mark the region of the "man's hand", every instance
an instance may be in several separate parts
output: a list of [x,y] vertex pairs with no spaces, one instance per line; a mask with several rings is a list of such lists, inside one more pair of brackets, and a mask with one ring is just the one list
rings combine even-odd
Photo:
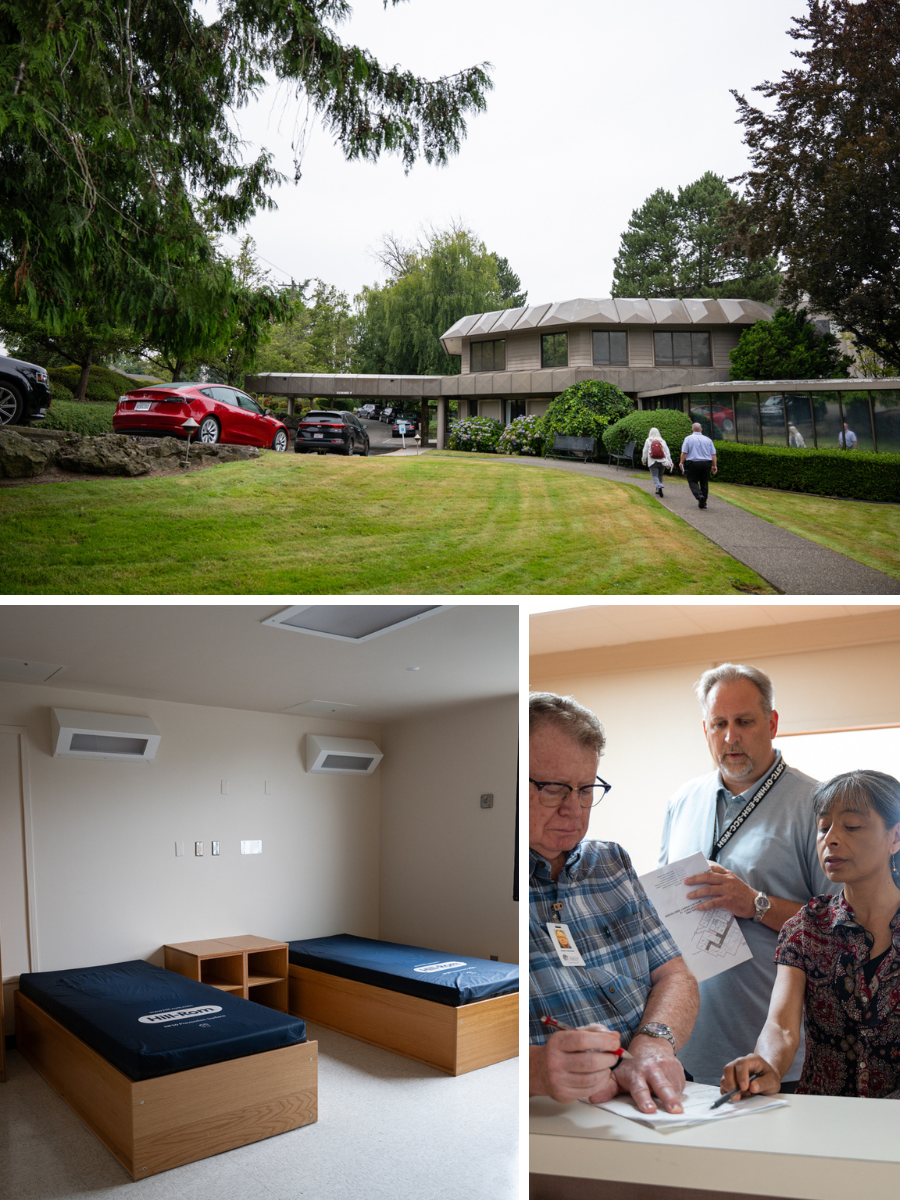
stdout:
[[[683,1109],[680,1100],[685,1084],[684,1070],[666,1042],[659,1046],[659,1040],[639,1035],[630,1042],[629,1051],[634,1057],[630,1060],[623,1059],[612,1077],[620,1092],[630,1093],[639,1110],[648,1114],[657,1110],[652,1096],[657,1097],[663,1109],[670,1113],[681,1113]],[[602,1102],[592,1095],[591,1102]]]
[[713,465],[711,471],[712,474],[715,475],[717,474],[717,465],[714,459],[713,461]]
[[704,901],[696,906],[699,911],[723,909],[741,918],[752,918],[755,914],[754,900],[758,892],[718,863],[711,863],[709,872],[685,878],[684,883],[689,886],[697,886],[698,890],[687,892],[687,899],[700,899]]
[[603,1100],[609,1100],[616,1092],[616,1086],[610,1071],[619,1058],[608,1052],[619,1048],[620,1042],[619,1033],[607,1030],[603,1025],[590,1025],[577,1030],[555,1032],[544,1045],[530,1047],[530,1096],[545,1095],[564,1104],[590,1096],[601,1095]]

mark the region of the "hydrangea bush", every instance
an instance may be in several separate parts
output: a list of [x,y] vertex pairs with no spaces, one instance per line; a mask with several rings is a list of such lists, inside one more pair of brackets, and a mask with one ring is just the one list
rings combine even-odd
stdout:
[[483,416],[475,416],[456,422],[452,428],[448,442],[448,448],[453,450],[495,453],[504,427],[499,420]]
[[535,415],[517,417],[503,430],[496,447],[498,453],[511,455],[542,456],[544,447],[543,417]]

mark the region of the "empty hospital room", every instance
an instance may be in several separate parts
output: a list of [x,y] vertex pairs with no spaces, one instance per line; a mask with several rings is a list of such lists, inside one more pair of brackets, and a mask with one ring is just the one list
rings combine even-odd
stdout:
[[115,1194],[180,1198],[512,1200],[518,1193],[518,903],[516,898],[519,610],[510,604],[51,604],[5,604],[0,635],[0,970],[4,1037],[0,1041],[0,1196],[26,1200],[90,1200]]

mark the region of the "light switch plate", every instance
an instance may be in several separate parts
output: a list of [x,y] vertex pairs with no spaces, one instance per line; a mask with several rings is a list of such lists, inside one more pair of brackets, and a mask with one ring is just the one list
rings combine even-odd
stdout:
[[480,807],[483,809],[488,809],[492,808],[494,799],[493,794],[482,794],[480,797]]
[[262,845],[261,840],[241,840],[241,854],[261,854],[262,850]]
[[195,856],[203,856],[204,850],[204,845],[202,841],[195,841]]
[[184,842],[175,842],[175,850],[176,856],[184,856],[185,851],[184,846]]
[[220,856],[220,845],[219,841],[212,841],[211,846],[211,854],[214,856]]

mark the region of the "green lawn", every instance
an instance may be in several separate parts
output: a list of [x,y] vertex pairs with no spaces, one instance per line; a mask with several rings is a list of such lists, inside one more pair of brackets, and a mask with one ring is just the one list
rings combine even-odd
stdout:
[[719,483],[713,479],[710,490],[736,506],[810,540],[900,580],[900,505],[825,498],[790,492]]
[[270,455],[257,460],[151,479],[81,480],[0,490],[0,508],[5,534],[0,551],[0,591],[6,594],[537,594],[771,594],[770,586],[632,486],[494,460],[475,464],[471,456],[351,457]]

